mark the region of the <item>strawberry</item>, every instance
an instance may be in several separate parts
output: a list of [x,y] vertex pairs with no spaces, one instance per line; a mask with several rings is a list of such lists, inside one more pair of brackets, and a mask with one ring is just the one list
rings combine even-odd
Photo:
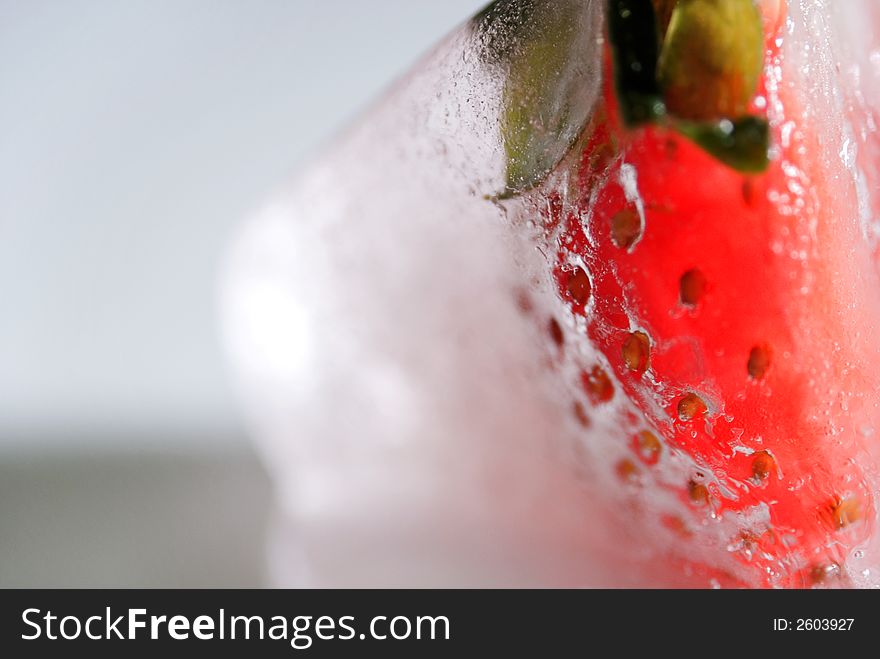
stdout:
[[227,334],[281,498],[274,568],[284,584],[313,585],[744,586],[809,587],[878,584],[880,538],[875,536],[880,386],[878,263],[878,166],[876,44],[859,25],[879,18],[869,0],[836,3],[727,0],[497,0],[441,45],[296,183],[247,225],[233,251],[225,295]]
[[[551,325],[553,344],[564,346],[585,336],[600,354],[591,359],[572,349],[561,360],[582,373],[570,386],[581,423],[617,402],[630,411],[617,439],[626,454],[610,467],[637,500],[675,500],[666,515],[661,502],[653,512],[673,535],[688,536],[703,528],[715,553],[733,556],[733,567],[720,569],[720,561],[684,557],[692,569],[704,569],[717,583],[758,583],[767,586],[847,585],[845,563],[871,535],[875,513],[871,435],[878,424],[880,289],[871,249],[859,224],[857,190],[844,161],[830,157],[820,118],[807,110],[803,82],[782,52],[784,9],[779,2],[762,2],[760,16],[751,2],[700,0],[609,3],[610,47],[605,51],[605,80],[600,99],[574,155],[531,195],[563,311]],[[712,11],[741,12],[734,21],[712,28]],[[629,66],[638,57],[648,57],[645,67]],[[714,56],[721,64],[699,68]],[[715,140],[719,130],[731,139]]]

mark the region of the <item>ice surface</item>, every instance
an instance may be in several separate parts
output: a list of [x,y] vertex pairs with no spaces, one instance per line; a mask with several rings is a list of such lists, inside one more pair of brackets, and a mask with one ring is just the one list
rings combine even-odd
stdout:
[[[540,190],[511,200],[491,200],[509,185],[510,140],[503,139],[510,88],[505,86],[506,53],[517,48],[514,11],[488,30],[467,24],[442,43],[287,189],[252,217],[237,234],[224,278],[223,305],[226,338],[255,435],[275,481],[279,505],[271,553],[272,576],[278,585],[355,586],[613,586],[726,585],[694,566],[709,565],[741,584],[757,583],[737,555],[749,548],[727,545],[737,530],[767,522],[767,507],[685,529],[683,503],[660,488],[647,498],[623,486],[608,467],[629,454],[616,440],[638,410],[620,395],[583,428],[572,413],[570,385],[582,361],[603,361],[582,332],[573,347],[574,359],[562,359],[547,338],[547,318],[556,317],[572,331],[577,323],[558,298],[534,219],[555,200],[541,192],[562,187],[572,159],[564,160]],[[880,42],[862,26],[877,25],[877,5],[867,0],[839,3],[803,0],[790,3],[783,66],[797,68],[814,99],[805,107],[832,122],[830,157],[842,159],[858,193],[864,237],[877,243],[880,227],[875,109],[880,106]],[[575,123],[588,115],[596,94],[599,67],[580,66],[556,76]],[[579,45],[599,43],[601,1],[547,0],[552,5],[586,7]],[[878,584],[878,548],[861,548],[848,572],[856,585]],[[565,154],[568,138],[526,144],[530,171]],[[682,481],[700,467],[679,453],[665,462],[658,481]],[[637,202],[638,171],[626,182]],[[584,77],[575,95],[571,75]]]

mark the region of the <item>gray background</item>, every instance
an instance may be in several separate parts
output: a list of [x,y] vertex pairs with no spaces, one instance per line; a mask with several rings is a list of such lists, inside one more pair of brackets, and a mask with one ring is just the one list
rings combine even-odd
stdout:
[[242,430],[217,337],[216,276],[231,229],[241,219],[425,50],[484,3],[479,0],[142,0],[0,1],[0,373],[0,585],[259,585],[262,581],[262,540],[269,507],[269,486]]

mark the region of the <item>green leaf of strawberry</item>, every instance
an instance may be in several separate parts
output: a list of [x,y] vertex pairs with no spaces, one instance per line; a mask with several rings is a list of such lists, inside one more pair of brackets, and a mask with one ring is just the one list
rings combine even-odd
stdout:
[[742,116],[747,113],[749,104],[755,93],[762,66],[763,35],[760,16],[752,0],[678,0],[673,6],[658,59],[656,73],[668,111],[679,118],[693,120],[715,120]]
[[676,129],[723,163],[739,171],[751,173],[764,171],[769,163],[768,156],[769,132],[766,120],[755,117],[747,116],[734,121],[723,119],[717,122],[677,122]]
[[600,71],[599,40],[601,20],[598,4],[579,0],[498,0],[475,18],[475,29],[487,59],[500,69],[504,81],[501,128],[506,164],[504,196],[530,189],[543,180],[569,150],[582,131],[591,113],[599,91]]

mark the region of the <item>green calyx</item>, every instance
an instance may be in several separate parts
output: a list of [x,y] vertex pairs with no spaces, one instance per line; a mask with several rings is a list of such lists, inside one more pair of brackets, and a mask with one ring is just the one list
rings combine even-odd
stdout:
[[681,121],[676,123],[676,129],[723,163],[736,170],[746,173],[759,173],[765,170],[768,164],[768,155],[769,133],[766,120],[758,117],[746,116],[735,121],[725,119],[715,122],[695,122]]
[[695,120],[709,120],[742,116],[747,113],[748,105],[755,93],[761,72],[763,36],[760,16],[752,0],[678,0],[672,11],[659,56],[657,74],[668,111],[678,117]]
[[541,183],[572,147],[588,121],[600,92],[601,68],[601,13],[596,3],[582,0],[496,0],[473,19],[472,26],[478,49],[485,63],[496,70],[504,82],[501,101],[500,130],[505,156],[505,187],[496,197],[503,198],[519,194]]
[[[753,0],[607,0],[607,18],[618,103],[625,125],[632,127],[648,124],[668,125],[729,167],[748,173],[762,172],[768,164],[769,134],[766,119],[747,114],[761,74],[763,39],[761,18]],[[542,183],[582,135],[600,95],[602,26],[600,4],[595,0],[495,0],[473,19],[471,26],[476,48],[484,62],[503,80],[499,125],[505,158],[504,187],[494,198],[506,198],[526,191]]]
[[762,172],[768,164],[769,134],[766,119],[747,115],[749,104],[756,91],[761,72],[763,39],[761,18],[752,0],[608,0],[608,21],[615,68],[615,80],[622,117],[627,125],[636,126],[648,123],[661,123],[669,125],[725,164],[742,172]]

